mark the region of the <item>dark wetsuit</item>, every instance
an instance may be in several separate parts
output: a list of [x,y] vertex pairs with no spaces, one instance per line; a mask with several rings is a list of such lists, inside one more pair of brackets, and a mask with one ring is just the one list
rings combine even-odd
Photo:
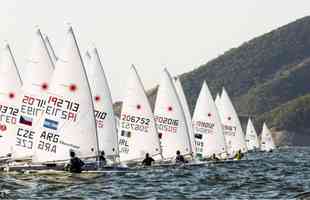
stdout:
[[142,161],[142,164],[145,166],[150,166],[153,164],[151,163],[155,161],[153,158],[149,157],[148,157],[146,158]]
[[104,166],[108,163],[107,162],[104,156],[102,154],[101,156],[100,154],[99,159],[100,166]]
[[186,163],[187,162],[182,155],[177,155],[176,158],[176,162],[179,163]]
[[82,171],[82,167],[84,166],[84,162],[77,157],[74,157],[70,159],[69,171],[72,173],[81,173]]
[[243,158],[244,154],[240,152],[237,152],[237,153],[234,158],[234,159],[239,160],[241,160]]
[[213,155],[211,158],[211,160],[215,161],[219,161],[220,159],[215,156],[217,155]]

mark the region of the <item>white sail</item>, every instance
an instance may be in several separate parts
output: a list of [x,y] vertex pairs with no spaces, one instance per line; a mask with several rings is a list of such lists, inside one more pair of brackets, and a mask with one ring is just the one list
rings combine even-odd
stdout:
[[45,42],[50,55],[53,62],[55,64],[58,58],[57,57],[53,47],[50,41],[48,36],[46,35],[45,34],[44,40]]
[[197,156],[199,157],[206,158],[210,157],[214,154],[218,156],[226,153],[226,144],[221,122],[219,114],[209,89],[205,81],[204,82],[197,100],[193,116],[193,125],[194,129],[196,146]]
[[0,71],[0,113],[1,111],[0,118],[0,157],[6,156],[8,154],[12,153],[12,148],[15,143],[15,139],[14,135],[18,121],[19,106],[19,97],[21,90],[22,83],[19,74],[14,58],[8,43],[5,43],[1,56]]
[[90,89],[84,66],[72,27],[67,30],[67,40],[62,53],[56,63],[56,67],[51,80],[48,93],[46,110],[41,119],[41,123],[36,126],[36,132],[38,139],[36,145],[35,161],[40,162],[65,160],[70,159],[69,152],[73,151],[81,158],[96,156],[98,152],[97,133],[94,112],[94,108]]
[[186,123],[186,119],[183,111],[181,103],[177,94],[171,77],[168,71],[166,69],[163,71],[158,91],[154,111],[156,124],[161,140],[162,154],[165,159],[170,159],[175,157],[177,149],[184,155],[192,154],[188,128]]
[[254,150],[259,148],[259,143],[257,133],[251,120],[251,118],[249,118],[248,121],[246,131],[246,137],[247,149],[250,150]]
[[224,87],[223,90],[220,100],[221,98],[220,105],[220,111],[221,121],[223,125],[223,129],[226,142],[227,150],[227,151],[230,156],[234,156],[237,152],[237,151],[241,150],[242,152],[246,152],[247,150],[244,133],[243,133],[240,121],[233,105]]
[[218,92],[216,95],[216,97],[214,101],[217,108],[220,113],[220,103],[221,99],[220,101],[220,96]]
[[16,141],[14,146],[13,155],[14,158],[21,158],[33,155],[35,141],[35,137],[34,126],[39,123],[41,117],[46,107],[46,102],[45,95],[49,87],[49,82],[53,72],[54,67],[43,38],[40,29],[37,28],[35,32],[35,36],[25,70],[23,74],[23,81],[22,92],[19,101],[19,106],[20,110],[18,118],[18,126],[15,133]]
[[265,122],[263,125],[263,128],[261,136],[261,150],[264,151],[270,151],[276,148],[272,137],[271,132],[267,126]]
[[120,120],[120,128],[118,133],[119,141],[120,161],[135,161],[142,160],[147,152],[155,159],[161,159],[161,154],[158,133],[156,129],[155,120],[147,97],[143,86],[134,66],[132,66],[130,70],[129,78],[125,95],[123,102]]
[[188,127],[190,140],[191,146],[192,151],[194,156],[196,155],[196,148],[194,134],[193,128],[191,115],[190,112],[188,105],[188,103],[186,99],[182,85],[179,78],[176,78],[175,81],[175,86],[177,93],[179,96],[186,119],[187,127]]
[[117,130],[115,117],[113,109],[113,104],[109,86],[103,67],[102,63],[101,63],[97,49],[94,46],[88,53],[85,60],[87,61],[86,70],[90,85],[94,104],[97,129],[99,149],[99,151],[104,151],[106,156],[114,156],[114,157],[118,155],[118,149]]

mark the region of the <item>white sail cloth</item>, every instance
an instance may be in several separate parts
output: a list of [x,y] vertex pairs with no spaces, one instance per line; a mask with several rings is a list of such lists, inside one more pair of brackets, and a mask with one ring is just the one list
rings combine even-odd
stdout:
[[249,117],[247,126],[246,131],[246,139],[247,147],[249,151],[252,150],[258,149],[259,147],[259,143],[257,133],[253,124],[250,118]]
[[210,157],[214,154],[219,157],[227,152],[225,139],[223,131],[219,113],[206,82],[204,82],[202,87],[198,98],[196,104],[193,117],[193,125],[194,129],[196,146],[197,156],[204,158]]
[[97,132],[95,120],[94,109],[91,92],[78,45],[71,26],[69,28],[66,35],[67,39],[62,53],[56,63],[56,67],[51,80],[48,92],[46,109],[39,122],[36,126],[36,133],[37,139],[35,151],[35,161],[40,162],[68,160],[70,157],[68,152],[73,151],[81,158],[92,157],[98,155],[98,147]]
[[14,133],[15,133],[18,121],[19,105],[19,101],[21,90],[22,83],[16,64],[15,60],[8,43],[5,43],[1,56],[0,71],[0,77],[1,75],[0,84],[0,119],[0,157],[5,157],[13,152],[13,147],[17,141],[15,140]]
[[232,103],[225,89],[223,88],[222,94],[220,100],[220,111],[221,121],[223,125],[223,129],[226,142],[227,150],[228,153],[230,157],[234,156],[240,149],[243,153],[247,151],[246,141],[245,140],[245,136],[242,130],[241,124],[239,120],[238,116]]
[[97,128],[99,151],[104,151],[106,156],[114,158],[118,155],[118,150],[117,127],[113,107],[112,97],[108,83],[99,54],[96,48],[92,47],[86,56],[86,70],[90,85],[91,89],[92,95],[95,111],[95,115]]
[[161,152],[158,135],[156,128],[154,116],[143,86],[139,76],[134,66],[132,66],[130,70],[128,83],[123,102],[120,120],[120,128],[118,134],[119,139],[120,157],[120,161],[141,161],[144,157],[147,152],[151,156],[156,160],[162,159]]
[[276,148],[274,142],[274,140],[273,140],[271,132],[267,126],[265,122],[263,125],[263,128],[261,136],[261,150],[263,151],[267,151],[267,152],[272,150]]
[[182,106],[178,96],[172,79],[168,71],[165,69],[162,74],[160,84],[158,90],[155,106],[154,112],[156,124],[160,137],[161,144],[163,157],[166,159],[171,159],[175,157],[176,151],[180,151],[184,155],[192,155],[191,145],[190,141],[189,130],[187,126],[186,119]]

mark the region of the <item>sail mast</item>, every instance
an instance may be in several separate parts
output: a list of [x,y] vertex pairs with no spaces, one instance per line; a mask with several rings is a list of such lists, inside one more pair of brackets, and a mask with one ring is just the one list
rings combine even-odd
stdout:
[[193,154],[194,158],[196,154],[195,140],[194,137],[192,122],[192,120],[188,105],[181,82],[179,78],[176,78],[175,81],[175,87],[177,92],[179,96],[179,98],[181,102],[183,111],[186,118],[187,127],[189,131],[189,137],[191,145],[191,150]]

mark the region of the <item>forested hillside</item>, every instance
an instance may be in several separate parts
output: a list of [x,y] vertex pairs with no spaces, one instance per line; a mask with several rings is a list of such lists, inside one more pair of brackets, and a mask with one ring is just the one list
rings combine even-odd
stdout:
[[[237,48],[233,48],[222,55],[201,66],[190,72],[180,75],[181,81],[190,105],[191,112],[193,110],[203,81],[206,80],[214,96],[224,86],[233,100],[237,110],[240,115],[252,115],[259,132],[263,121],[267,121],[267,125],[278,131],[274,134],[282,133],[280,141],[295,145],[305,145],[310,144],[310,17],[306,17],[294,22],[249,41]],[[151,101],[153,104],[156,97],[156,87],[148,92]],[[227,37],[231,37],[228,33]]]

